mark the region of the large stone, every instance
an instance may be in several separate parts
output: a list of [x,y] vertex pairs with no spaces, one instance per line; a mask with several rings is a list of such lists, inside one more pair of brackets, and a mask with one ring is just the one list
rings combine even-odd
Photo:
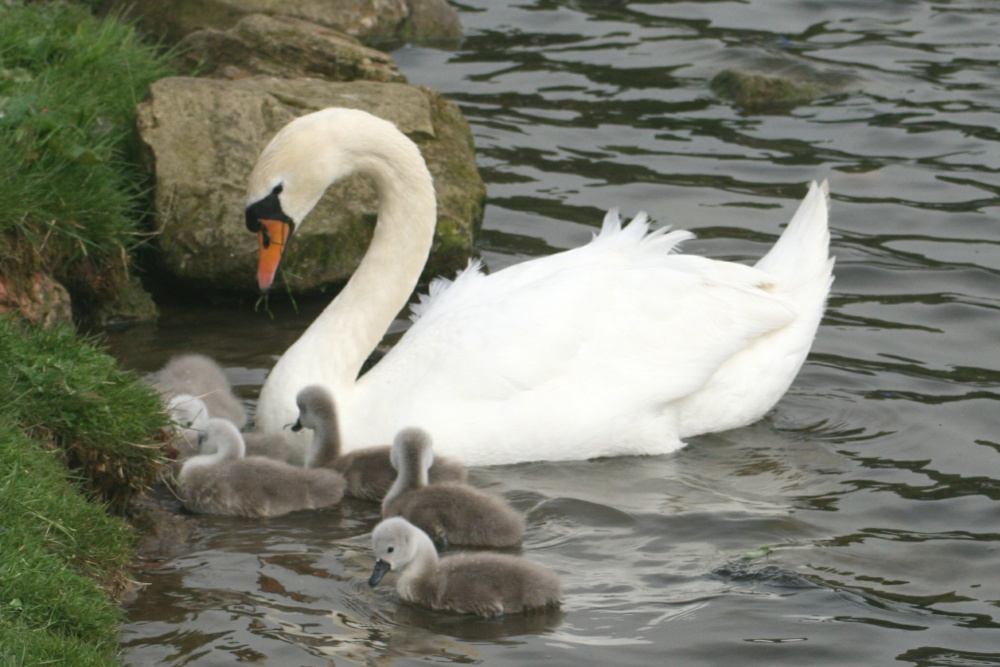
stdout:
[[319,24],[346,33],[369,45],[399,44],[408,41],[427,45],[453,46],[461,42],[462,30],[458,15],[444,0],[295,0],[108,0],[104,5],[106,9],[137,19],[144,30],[161,37],[170,43],[175,43],[191,32],[204,29],[227,30],[243,17],[252,14],[285,15]]
[[[432,90],[403,84],[362,82],[334,83],[310,79],[245,78],[233,81],[174,77],[155,82],[148,99],[137,107],[137,120],[145,161],[154,176],[159,245],[165,266],[174,275],[194,285],[234,290],[253,290],[257,251],[255,237],[244,228],[245,183],[260,151],[278,129],[297,116],[330,106],[360,108],[392,121],[420,146],[433,176],[438,197],[438,225],[428,273],[435,275],[460,268],[472,253],[473,235],[481,222],[486,190],[476,167],[470,131],[459,109]],[[366,178],[355,176],[333,186],[299,230],[283,261],[285,283],[295,290],[307,290],[348,279],[368,246],[378,211],[374,190]]]
[[241,78],[254,74],[291,77],[307,76],[337,81],[364,80],[406,82],[388,54],[365,46],[353,37],[309,21],[287,17],[270,17],[259,13],[242,18],[231,30],[205,29],[190,33],[180,42],[178,62],[184,73],[225,78]]

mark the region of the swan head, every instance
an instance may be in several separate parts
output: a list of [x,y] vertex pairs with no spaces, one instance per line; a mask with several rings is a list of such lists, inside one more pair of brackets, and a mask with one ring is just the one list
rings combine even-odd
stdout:
[[376,562],[369,583],[370,587],[377,585],[389,570],[401,570],[416,558],[422,540],[429,544],[431,552],[435,551],[429,537],[418,528],[402,517],[393,517],[383,521],[376,526],[372,534],[372,544]]
[[227,419],[219,418],[209,418],[205,424],[199,435],[199,449],[202,454],[213,454],[220,459],[229,459],[244,458],[246,449],[245,442],[242,435],[234,424]]
[[257,278],[259,288],[265,292],[271,287],[284,250],[297,227],[319,201],[329,186],[357,170],[368,170],[367,155],[372,152],[366,139],[390,131],[400,134],[393,124],[360,110],[339,108],[329,108],[296,118],[281,129],[262,151],[249,177],[245,211],[247,228],[258,235],[259,260]]
[[428,432],[422,429],[414,427],[408,427],[398,432],[394,439],[390,454],[390,461],[393,468],[399,472],[408,471],[417,471],[426,473],[433,464],[434,457],[431,438]]
[[315,430],[336,420],[335,405],[331,394],[326,388],[320,385],[310,385],[300,390],[296,397],[296,401],[299,412],[299,417],[291,429],[297,432],[304,428]]
[[202,429],[210,417],[205,403],[199,398],[190,394],[177,394],[169,399],[167,406],[167,411],[171,418],[183,428],[189,428],[198,430]]

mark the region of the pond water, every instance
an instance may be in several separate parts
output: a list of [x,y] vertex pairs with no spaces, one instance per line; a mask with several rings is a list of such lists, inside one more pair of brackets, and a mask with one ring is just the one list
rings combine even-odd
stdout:
[[[370,531],[379,518],[375,506],[349,502],[342,509],[267,520],[200,519],[189,552],[140,572],[146,583],[122,631],[127,665],[402,665],[432,663],[591,665],[889,665],[1000,665],[1000,129],[1000,5],[988,0],[855,2],[786,1],[644,2],[463,0],[459,7],[468,37],[457,52],[408,47],[392,54],[412,82],[436,88],[459,104],[472,124],[489,198],[479,249],[491,269],[585,243],[612,205],[696,232],[686,251],[745,262],[760,257],[787,221],[811,179],[830,179],[836,282],[810,358],[788,393],[764,420],[747,428],[694,439],[676,455],[473,469],[472,481],[528,513],[525,554],[560,574],[566,599],[560,613],[486,621],[435,614],[400,605],[392,585],[369,589]],[[268,369],[323,304],[304,302],[298,315],[279,307],[274,320],[253,311],[250,297],[241,307],[167,303],[160,325],[110,335],[111,347],[127,367],[150,373],[177,352],[201,351],[220,360],[250,410]],[[709,92],[708,82],[716,72],[738,65],[834,81],[837,91],[783,115],[744,115]]]

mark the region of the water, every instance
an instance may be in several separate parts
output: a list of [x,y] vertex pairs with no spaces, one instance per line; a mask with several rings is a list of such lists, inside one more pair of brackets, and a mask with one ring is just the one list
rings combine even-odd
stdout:
[[[559,572],[566,599],[561,614],[484,621],[433,614],[400,605],[391,585],[368,589],[372,561],[367,534],[378,519],[376,507],[350,502],[342,510],[263,520],[201,519],[189,553],[140,573],[148,583],[122,631],[128,665],[218,665],[239,662],[288,665],[460,663],[584,665],[890,665],[1000,665],[1000,443],[996,415],[1000,393],[1000,40],[1000,8],[994,2],[822,2],[788,1],[632,3],[464,0],[459,6],[469,38],[457,53],[405,47],[393,55],[412,82],[435,87],[460,104],[472,125],[490,198],[479,248],[491,269],[584,243],[611,205],[697,232],[687,251],[742,261],[760,256],[775,238],[811,179],[830,179],[836,282],[813,352],[788,394],[763,421],[745,429],[692,439],[687,448],[671,456],[475,469],[473,482],[508,499],[530,517],[525,554]],[[250,409],[269,366],[322,305],[307,302],[298,318],[282,310],[274,322],[255,312],[248,305],[223,310],[199,303],[168,307],[160,326],[115,335],[110,342],[126,365],[147,373],[178,351],[202,351],[220,359]],[[708,92],[707,81],[719,70],[739,64],[824,77],[836,92],[782,116],[743,115]]]

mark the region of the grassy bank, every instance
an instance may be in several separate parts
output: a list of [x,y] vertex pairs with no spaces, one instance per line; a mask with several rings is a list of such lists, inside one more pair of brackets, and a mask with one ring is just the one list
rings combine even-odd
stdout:
[[140,39],[133,29],[113,20],[96,20],[85,6],[55,2],[23,5],[0,3],[0,190],[0,275],[15,283],[39,271],[57,278],[71,293],[74,303],[89,308],[115,298],[127,278],[130,252],[141,239],[141,223],[147,204],[142,195],[145,179],[130,159],[135,107],[152,81],[170,74],[167,60]]
[[[157,441],[167,421],[156,395],[135,378],[120,371],[115,361],[70,329],[31,329],[0,315],[0,613],[0,665],[117,665],[119,610],[114,601],[127,582],[127,566],[133,554],[133,532],[123,520],[109,511],[124,508],[133,494],[152,482],[161,457]],[[171,73],[167,61],[122,23],[94,18],[83,5],[52,2],[0,5],[0,280],[15,289],[38,271],[53,277],[69,289],[75,308],[86,310],[115,299],[128,277],[132,251],[142,239],[145,177],[131,161],[135,106],[153,80]]]
[[135,377],[119,371],[114,360],[68,329],[39,330],[0,316],[0,461],[0,515],[4,520],[0,538],[0,665],[116,665],[117,627],[122,615],[112,600],[126,583],[126,569],[133,552],[133,533],[125,521],[108,513],[107,504],[124,505],[133,494],[153,481],[161,456],[157,442],[167,421],[156,394]]

